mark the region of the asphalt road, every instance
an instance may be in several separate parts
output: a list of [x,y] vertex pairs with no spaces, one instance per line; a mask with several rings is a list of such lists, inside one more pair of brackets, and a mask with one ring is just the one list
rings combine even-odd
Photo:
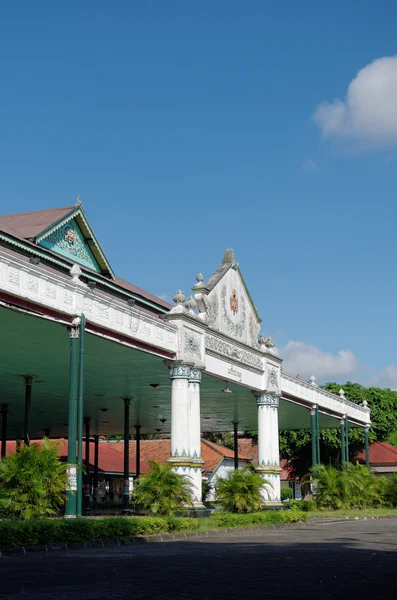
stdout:
[[218,538],[197,539],[184,542],[171,542],[54,554],[33,555],[0,558],[0,597],[50,600],[76,599],[115,600],[132,598],[157,600],[185,598],[197,600],[247,598],[260,599],[307,600],[338,599],[361,600],[390,598],[394,593],[397,574],[397,520],[369,520],[319,524],[297,528],[224,535]]

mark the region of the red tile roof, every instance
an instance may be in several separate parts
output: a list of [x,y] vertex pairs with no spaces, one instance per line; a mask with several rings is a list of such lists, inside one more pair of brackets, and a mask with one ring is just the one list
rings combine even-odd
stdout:
[[[369,459],[370,465],[385,465],[383,466],[392,465],[397,466],[397,448],[391,444],[384,442],[375,442],[369,446]],[[361,463],[365,463],[365,450],[357,454],[357,460]]]
[[29,239],[34,238],[54,223],[61,219],[77,207],[69,206],[67,207],[27,212],[18,213],[0,216],[0,230],[17,236],[23,239]]
[[[141,458],[141,472],[145,472],[143,463],[153,460],[156,462],[165,463],[170,457],[171,447],[169,438],[159,440],[142,440],[140,448]],[[213,472],[219,464],[225,458],[233,458],[234,454],[232,450],[203,439],[201,445],[202,458],[204,461],[203,470],[206,472]],[[135,472],[136,452],[136,441],[130,441],[130,450],[129,448],[130,459],[132,463],[131,468]],[[124,453],[124,442],[108,442],[117,452]],[[239,454],[239,459],[249,462],[249,458],[243,454]]]

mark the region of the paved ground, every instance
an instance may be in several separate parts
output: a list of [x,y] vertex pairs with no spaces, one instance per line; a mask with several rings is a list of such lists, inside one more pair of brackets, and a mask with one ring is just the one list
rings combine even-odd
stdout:
[[397,562],[397,520],[373,520],[318,524],[298,528],[235,534],[218,538],[179,542],[158,543],[132,547],[121,547],[103,550],[91,550],[58,554],[17,556],[0,559],[0,597],[51,600],[76,599],[116,600],[132,598],[157,600],[182,598],[196,600],[247,598],[262,599],[338,599],[343,598],[360,600],[389,598],[395,586]]

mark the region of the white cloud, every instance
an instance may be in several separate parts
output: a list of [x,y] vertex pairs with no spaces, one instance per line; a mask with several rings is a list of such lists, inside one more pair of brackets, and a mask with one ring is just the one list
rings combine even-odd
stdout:
[[392,364],[383,369],[372,378],[369,385],[384,388],[389,388],[397,391],[397,366]]
[[302,342],[297,342],[291,340],[283,347],[278,349],[279,354],[283,359],[283,371],[294,376],[299,375],[300,378],[308,380],[311,375],[315,375],[316,379],[320,381],[349,376],[357,371],[359,367],[359,361],[350,350],[341,350],[336,354],[325,352],[312,345]]
[[324,102],[317,107],[314,114],[314,120],[320,128],[325,136],[352,139],[368,144],[380,146],[391,144],[397,144],[397,56],[379,58],[364,67],[349,84],[344,101],[337,99],[332,102]]
[[303,161],[302,165],[302,169],[307,172],[317,172],[319,171],[319,167],[316,161],[311,158],[308,158]]

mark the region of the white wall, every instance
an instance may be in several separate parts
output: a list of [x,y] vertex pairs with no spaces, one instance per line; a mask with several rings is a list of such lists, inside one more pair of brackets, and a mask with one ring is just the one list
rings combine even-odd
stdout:
[[[206,501],[215,501],[215,493],[214,489],[217,481],[219,478],[223,478],[227,476],[227,474],[234,470],[234,459],[227,458],[223,458],[223,459],[213,473],[207,475],[208,477],[208,481],[211,485],[211,492],[207,495]],[[239,468],[243,468],[243,467],[248,465],[250,463],[247,461],[239,461]]]

